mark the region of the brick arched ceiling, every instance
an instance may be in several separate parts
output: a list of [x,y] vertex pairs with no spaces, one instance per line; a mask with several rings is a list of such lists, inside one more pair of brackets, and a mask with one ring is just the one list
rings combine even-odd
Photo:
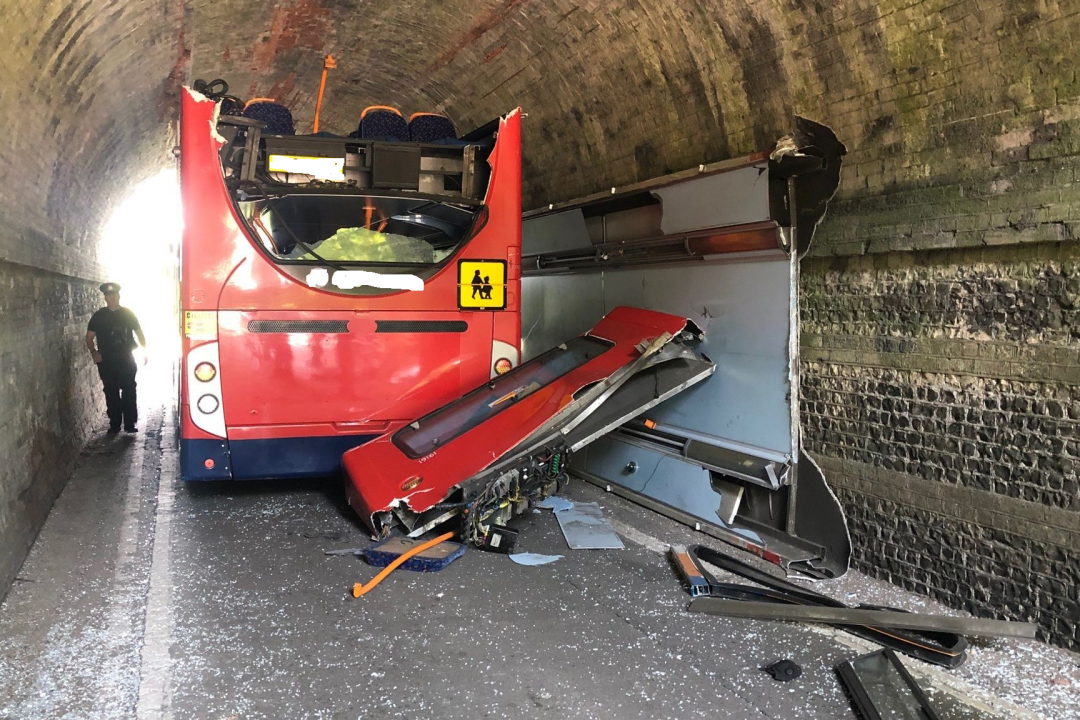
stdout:
[[197,79],[225,78],[240,96],[274,96],[291,107],[302,133],[310,128],[323,56],[333,52],[340,67],[329,76],[323,128],[348,133],[369,103],[446,112],[464,131],[520,104],[529,114],[524,126],[526,207],[535,207],[764,148],[800,114],[830,125],[848,148],[838,194],[811,252],[829,257],[803,263],[804,428],[809,450],[819,455],[852,520],[859,567],[983,614],[1036,612],[1046,637],[1077,650],[1076,601],[1063,590],[1075,577],[1076,442],[1078,345],[1080,198],[1080,0],[0,0],[0,459],[0,594],[8,586],[76,455],[103,420],[97,373],[81,342],[107,270],[97,261],[101,222],[134,183],[170,165],[180,87]]
[[301,133],[310,127],[323,56],[333,52],[340,67],[329,76],[323,128],[348,133],[367,104],[392,104],[406,111],[445,111],[464,130],[520,104],[526,111],[526,207],[564,199],[765,147],[786,128],[795,111],[831,125],[851,149],[841,191],[848,197],[961,172],[968,163],[987,165],[1010,131],[1031,126],[1033,113],[1079,95],[1069,2],[1050,0],[987,2],[983,0],[613,0],[604,3],[573,0],[132,0],[0,0],[0,24],[4,29],[3,93],[0,97],[0,171],[6,216],[53,248],[60,264],[129,182],[169,162],[178,87],[197,78],[224,77],[238,95],[276,97],[292,108]]

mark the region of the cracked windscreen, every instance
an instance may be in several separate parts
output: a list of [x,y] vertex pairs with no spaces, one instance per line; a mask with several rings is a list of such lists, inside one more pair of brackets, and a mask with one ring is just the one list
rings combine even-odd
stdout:
[[347,195],[293,194],[241,203],[241,207],[258,240],[273,258],[291,262],[426,265],[439,263],[452,254],[469,234],[480,208],[474,206],[412,198]]

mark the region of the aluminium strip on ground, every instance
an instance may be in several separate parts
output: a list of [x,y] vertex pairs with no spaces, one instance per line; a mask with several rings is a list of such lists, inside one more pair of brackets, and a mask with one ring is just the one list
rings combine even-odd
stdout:
[[695,597],[687,608],[690,612],[741,618],[817,622],[846,625],[872,625],[921,631],[946,632],[977,636],[1034,639],[1037,627],[1034,623],[913,613],[903,611],[797,605],[706,597]]

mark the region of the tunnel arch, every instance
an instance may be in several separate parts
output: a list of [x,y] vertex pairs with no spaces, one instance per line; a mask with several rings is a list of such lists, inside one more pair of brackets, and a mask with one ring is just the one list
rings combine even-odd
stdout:
[[[804,360],[811,398],[806,417],[808,440],[854,516],[856,541],[866,540],[860,566],[972,609],[992,607],[971,588],[988,578],[958,565],[933,580],[916,580],[918,561],[899,527],[875,534],[875,525],[897,514],[918,525],[986,537],[993,520],[970,520],[957,506],[983,502],[985,518],[1014,513],[1013,530],[976,551],[1007,568],[1032,565],[998,547],[1013,544],[1076,554],[1080,535],[1038,529],[1044,511],[1067,530],[1080,512],[1075,447],[1063,445],[1056,462],[1037,460],[1002,478],[995,462],[1017,437],[1048,447],[1076,430],[1080,355],[1076,241],[1080,236],[1080,50],[1075,42],[1077,6],[1065,0],[1001,2],[920,0],[619,0],[607,4],[573,0],[389,1],[379,0],[171,0],[116,3],[111,0],[0,1],[5,39],[0,102],[0,304],[0,455],[10,459],[0,473],[0,536],[7,551],[0,560],[0,587],[6,587],[102,410],[94,370],[79,342],[102,279],[99,232],[110,211],[134,184],[171,165],[179,88],[197,78],[225,77],[239,95],[276,97],[292,109],[302,133],[309,129],[324,54],[339,60],[328,81],[324,126],[347,133],[368,103],[444,112],[464,131],[520,104],[529,115],[524,128],[527,209],[762,149],[788,129],[795,112],[831,126],[849,148],[840,191],[804,270]],[[1033,413],[987,406],[998,395],[1038,408],[1039,429],[1012,430],[995,415],[940,430],[962,448],[966,432],[987,434],[972,457],[890,435],[845,403],[830,404],[831,394],[940,398],[944,388],[963,386],[949,413]],[[1055,591],[1013,593],[1043,614],[1048,638],[1078,648],[1076,604],[1057,610]],[[946,484],[952,515],[912,501],[906,486],[936,490]],[[1016,311],[1040,303],[1041,316]],[[972,344],[990,338],[993,353]]]
[[301,132],[310,128],[323,55],[333,52],[340,66],[328,76],[324,126],[348,133],[366,104],[389,103],[408,111],[433,110],[447,113],[465,130],[519,104],[526,110],[527,208],[765,148],[787,128],[796,112],[831,125],[852,149],[842,192],[849,196],[932,181],[950,173],[947,155],[974,161],[994,150],[992,139],[1031,124],[1032,116],[1077,94],[1076,87],[1061,87],[1069,42],[1067,23],[1054,23],[1058,4],[1037,0],[987,8],[963,1],[940,13],[933,3],[699,0],[689,2],[584,4],[568,0],[490,0],[480,3],[396,3],[347,0],[285,0],[270,5],[223,2],[129,3],[120,8],[102,0],[50,3],[39,12],[26,3],[11,4],[3,22],[17,31],[6,63],[14,94],[3,103],[8,124],[19,129],[7,141],[38,147],[29,169],[46,200],[24,207],[55,225],[72,216],[101,216],[102,190],[131,184],[131,168],[166,163],[179,86],[198,77],[224,77],[241,97],[273,96],[292,108]]

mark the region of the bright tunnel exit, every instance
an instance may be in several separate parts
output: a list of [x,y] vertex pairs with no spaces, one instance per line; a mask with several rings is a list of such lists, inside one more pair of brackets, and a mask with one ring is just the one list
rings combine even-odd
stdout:
[[121,284],[120,302],[138,317],[147,341],[147,350],[136,349],[136,358],[140,365],[138,380],[140,404],[163,402],[174,395],[174,363],[179,354],[178,305],[179,250],[182,233],[182,216],[179,186],[175,169],[168,169],[139,183],[114,211],[102,231],[101,258],[107,280]]

